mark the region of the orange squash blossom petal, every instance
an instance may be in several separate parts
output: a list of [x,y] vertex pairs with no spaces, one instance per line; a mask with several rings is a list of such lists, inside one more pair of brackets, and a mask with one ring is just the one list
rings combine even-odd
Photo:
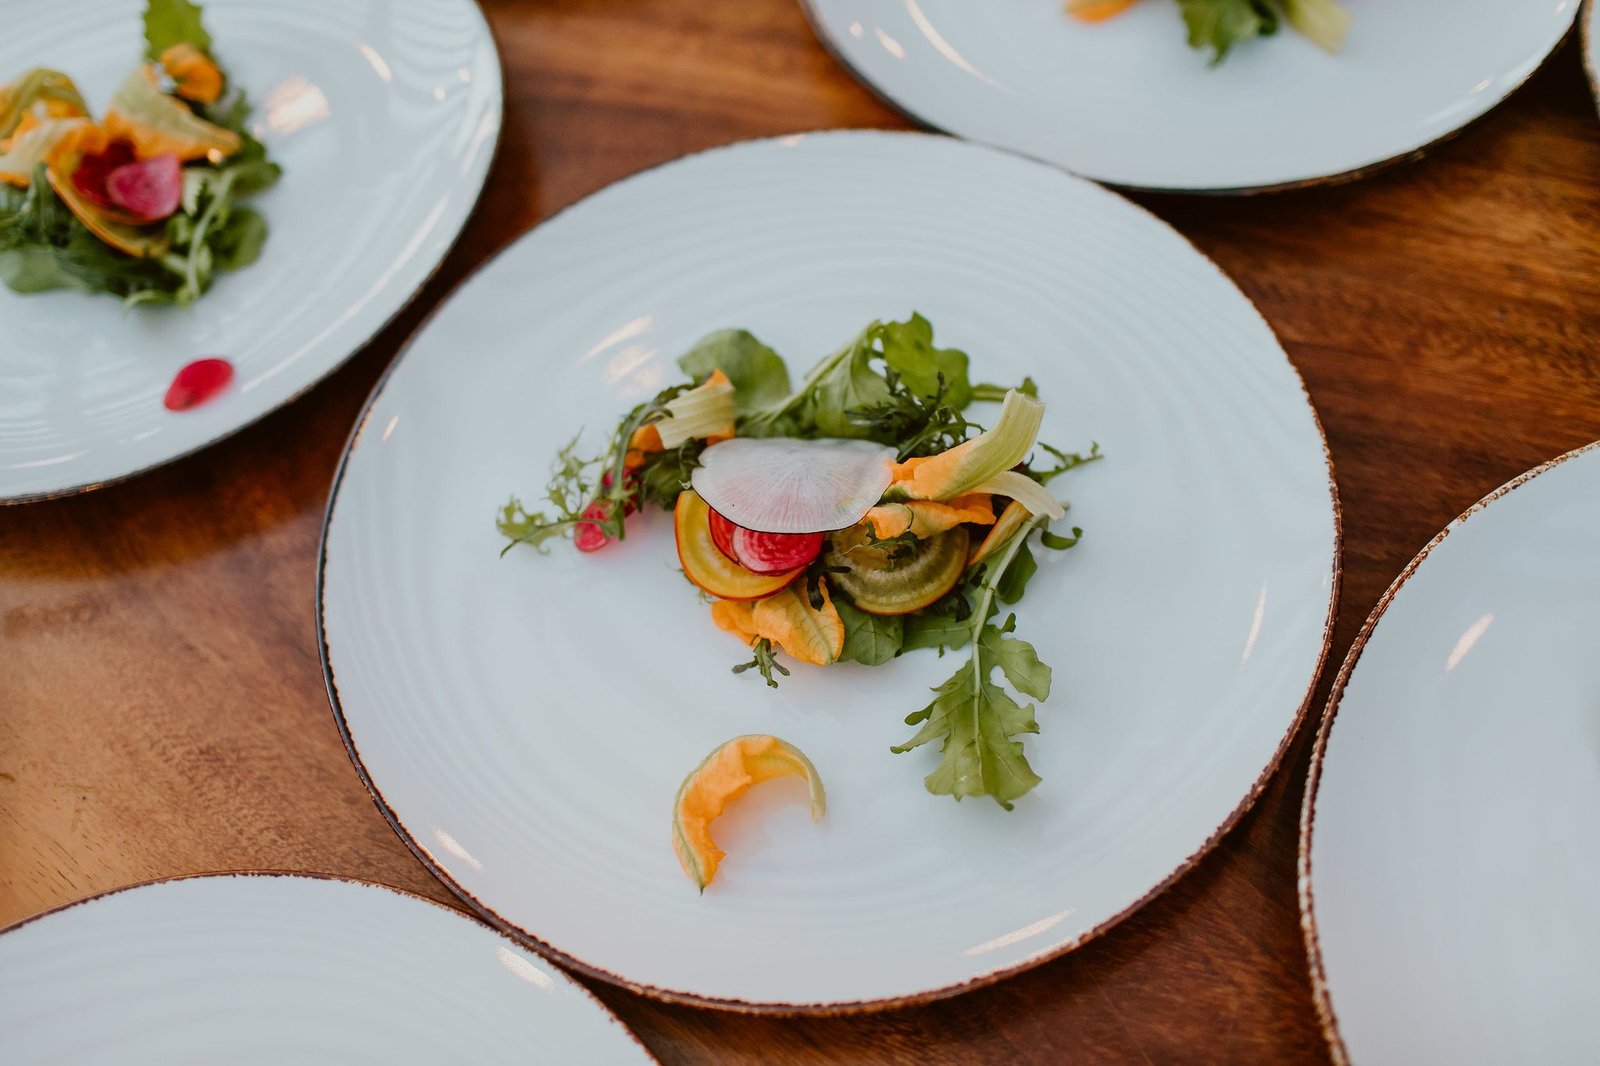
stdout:
[[962,524],[991,525],[995,518],[989,494],[974,493],[943,502],[914,500],[877,505],[867,512],[866,520],[872,525],[874,534],[878,539],[890,539],[909,531],[919,538],[930,538]]
[[1082,21],[1089,22],[1104,21],[1122,13],[1134,4],[1137,0],[1068,0],[1066,7],[1067,13]]
[[223,76],[219,67],[193,44],[183,42],[170,47],[162,53],[157,61],[176,84],[176,94],[186,99],[204,104],[213,104],[220,98],[223,87]]
[[832,602],[825,583],[821,587],[823,608],[813,609],[804,591],[791,584],[781,591],[758,601],[752,607],[751,618],[758,635],[769,640],[798,661],[824,666],[837,661],[843,651],[845,632],[842,618]]
[[826,810],[825,792],[814,765],[797,747],[771,735],[747,735],[731,739],[713,750],[684,780],[675,798],[673,813],[673,847],[683,869],[702,892],[713,879],[725,853],[716,844],[709,831],[710,824],[725,811],[727,805],[758,783],[785,775],[802,776],[808,783],[812,818],[820,821]]

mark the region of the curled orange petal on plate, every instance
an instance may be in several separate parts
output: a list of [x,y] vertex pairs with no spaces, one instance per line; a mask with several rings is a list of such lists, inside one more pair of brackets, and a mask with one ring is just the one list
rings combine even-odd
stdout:
[[962,524],[970,523],[982,525],[993,524],[995,517],[988,493],[973,493],[944,502],[916,500],[881,504],[868,511],[866,520],[872,524],[874,535],[880,539],[889,539],[910,532],[920,538],[930,538]]
[[842,618],[833,604],[825,583],[821,589],[823,605],[820,609],[813,608],[804,589],[797,587],[797,583],[754,603],[750,614],[757,635],[768,639],[796,660],[817,665],[828,665],[838,660],[843,650],[845,631]]
[[223,75],[218,65],[192,44],[184,42],[169,47],[159,56],[158,63],[175,82],[177,94],[186,99],[204,104],[213,104],[220,98],[223,87]]
[[1082,21],[1095,22],[1106,20],[1120,14],[1134,4],[1137,0],[1068,0],[1066,7],[1067,13]]
[[750,601],[719,600],[712,605],[711,613],[714,623],[722,630],[738,637],[747,645],[754,643],[760,636],[755,626],[753,615],[754,604]]
[[673,803],[673,846],[684,871],[702,892],[710,884],[725,853],[718,848],[708,828],[730,803],[758,783],[786,775],[802,776],[808,784],[812,817],[820,821],[827,806],[821,780],[812,762],[792,744],[770,735],[746,735],[730,739],[710,753],[684,780]]
[[842,655],[845,632],[842,618],[833,604],[825,584],[822,588],[823,607],[818,609],[811,606],[804,590],[791,586],[757,601],[719,600],[712,605],[712,620],[719,628],[737,637],[748,646],[765,638],[798,661],[827,666]]

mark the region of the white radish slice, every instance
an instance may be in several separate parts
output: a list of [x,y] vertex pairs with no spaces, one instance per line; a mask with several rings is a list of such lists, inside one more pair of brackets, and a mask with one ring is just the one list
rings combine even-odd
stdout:
[[694,490],[717,512],[740,527],[766,533],[816,533],[845,528],[858,523],[879,500],[891,481],[891,463],[896,459],[895,449],[867,441],[848,439],[736,438],[705,448],[691,480]]

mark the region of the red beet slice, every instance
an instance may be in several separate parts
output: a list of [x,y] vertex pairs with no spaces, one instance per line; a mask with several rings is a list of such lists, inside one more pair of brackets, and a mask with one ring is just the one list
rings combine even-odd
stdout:
[[183,185],[182,166],[177,156],[169,154],[122,165],[109,172],[105,179],[105,190],[112,202],[145,222],[154,222],[172,215],[180,205]]
[[71,176],[72,183],[83,197],[98,206],[108,208],[117,208],[107,189],[107,181],[112,172],[136,161],[132,143],[125,140],[118,140],[110,143],[103,152],[82,155]]
[[739,561],[734,551],[733,544],[734,533],[740,528],[713,509],[709,509],[708,522],[711,537],[716,547],[729,559],[737,563]]
[[165,395],[164,406],[171,411],[187,410],[205,402],[223,390],[232,379],[234,371],[230,361],[213,357],[196,360],[183,367],[174,378]]
[[779,534],[759,532],[735,526],[732,537],[733,559],[749,570],[762,575],[782,573],[807,564],[821,552],[825,533]]

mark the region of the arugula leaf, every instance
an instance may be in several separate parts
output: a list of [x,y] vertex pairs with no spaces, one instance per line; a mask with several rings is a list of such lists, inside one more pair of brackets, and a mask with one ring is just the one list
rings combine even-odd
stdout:
[[1047,524],[1041,526],[1040,539],[1041,544],[1050,549],[1060,551],[1075,547],[1082,538],[1082,529],[1074,526],[1070,536],[1061,536],[1050,531]]
[[1278,11],[1269,0],[1178,0],[1188,31],[1188,43],[1195,49],[1212,49],[1211,65],[1215,66],[1223,60],[1234,45],[1262,36],[1270,36],[1278,30]]
[[887,398],[889,389],[886,379],[870,365],[875,354],[871,346],[871,329],[848,348],[845,357],[837,363],[832,371],[817,382],[808,413],[818,435],[825,437],[867,437],[870,431],[854,423],[849,412],[871,406]]
[[1015,630],[1015,615],[1011,614],[1002,626],[985,625],[981,640],[984,651],[1000,669],[1012,687],[1023,694],[1042,701],[1048,699],[1052,678],[1052,669],[1039,660],[1033,646],[1028,642],[1008,635]]
[[953,406],[946,402],[942,379],[934,395],[926,398],[905,385],[891,367],[885,371],[885,380],[889,387],[889,395],[878,404],[846,412],[851,421],[865,429],[871,439],[897,447],[897,460],[902,462],[911,457],[935,455],[964,442],[972,429],[982,429],[969,421]]
[[845,625],[845,639],[841,659],[855,661],[868,666],[880,665],[900,654],[904,636],[904,622],[900,616],[878,616],[863,611],[841,599],[834,599],[834,605]]
[[1016,692],[1038,699],[1047,698],[1052,677],[1029,643],[1008,635],[1015,626],[1014,614],[1000,627],[989,622],[1001,581],[1025,547],[1028,536],[1043,523],[1038,517],[1021,527],[1001,549],[977,592],[978,603],[968,623],[971,639],[970,660],[936,690],[933,702],[906,718],[906,724],[922,726],[908,741],[890,749],[899,754],[941,739],[942,763],[924,779],[931,793],[951,795],[958,800],[966,796],[988,795],[1007,810],[1041,780],[1028,764],[1019,735],[1039,732],[1032,704],[1022,705],[992,677],[997,667]]
[[251,207],[235,206],[217,230],[211,241],[215,269],[234,270],[250,265],[258,259],[267,237],[268,227],[264,217]]
[[733,384],[736,413],[741,416],[767,405],[781,401],[789,395],[791,388],[788,370],[782,358],[747,330],[729,329],[712,333],[701,340],[678,360],[679,367],[695,381],[702,381],[715,370],[720,369]]
[[1030,376],[1025,376],[1018,386],[1006,386],[989,383],[972,385],[972,399],[976,401],[991,402],[1002,402],[1007,392],[1017,391],[1031,398],[1038,398],[1039,392],[1037,384]]
[[732,668],[732,674],[741,674],[751,669],[756,669],[764,679],[767,686],[775,689],[780,686],[773,674],[773,670],[784,676],[790,676],[790,671],[777,660],[772,642],[767,638],[761,638],[751,645],[754,657],[750,662],[737,665]]
[[925,611],[903,617],[902,651],[908,651],[920,648],[937,648],[942,654],[945,649],[958,649],[967,645],[972,639],[972,626],[970,620],[958,618],[953,615],[930,614]]
[[941,397],[946,404],[959,412],[972,401],[973,390],[968,377],[968,355],[956,349],[938,349],[933,346],[933,327],[919,312],[903,323],[891,322],[882,324],[876,333],[884,361],[911,389],[924,398]]
[[1048,470],[1038,470],[1031,467],[1027,470],[1028,476],[1043,485],[1048,483],[1060,475],[1080,466],[1100,460],[1103,455],[1097,442],[1093,442],[1089,454],[1067,453],[1043,441],[1037,441],[1037,446],[1055,458],[1058,465]]
[[109,292],[127,298],[146,290],[170,288],[175,284],[172,274],[157,261],[134,259],[101,242],[76,220],[50,187],[40,165],[26,190],[0,186],[0,281],[16,292],[33,293],[65,288],[89,292]]
[[518,497],[512,497],[501,509],[495,528],[510,541],[502,551],[502,555],[518,544],[525,544],[543,552],[547,541],[565,534],[577,525],[592,495],[589,471],[600,459],[584,459],[577,452],[580,433],[558,451],[551,468],[551,479],[544,498],[552,507],[551,511],[529,511]]
[[202,24],[200,6],[187,0],[147,0],[144,18],[144,34],[147,44],[146,57],[154,61],[171,46],[183,43],[191,44],[203,53],[210,54],[212,39]]
[[1038,567],[1037,562],[1027,544],[1023,543],[1003,568],[997,568],[997,575],[995,590],[1000,600],[1007,604],[1014,604],[1022,598],[1028,583],[1037,571]]
[[922,316],[915,314],[904,323],[873,322],[848,344],[814,366],[797,389],[750,412],[740,423],[741,436],[795,435],[871,439],[900,445],[900,438],[886,439],[889,434],[862,414],[880,409],[900,385],[914,395],[958,411],[971,401],[972,389],[967,374],[967,355],[953,349],[936,349],[932,343],[932,328]]

